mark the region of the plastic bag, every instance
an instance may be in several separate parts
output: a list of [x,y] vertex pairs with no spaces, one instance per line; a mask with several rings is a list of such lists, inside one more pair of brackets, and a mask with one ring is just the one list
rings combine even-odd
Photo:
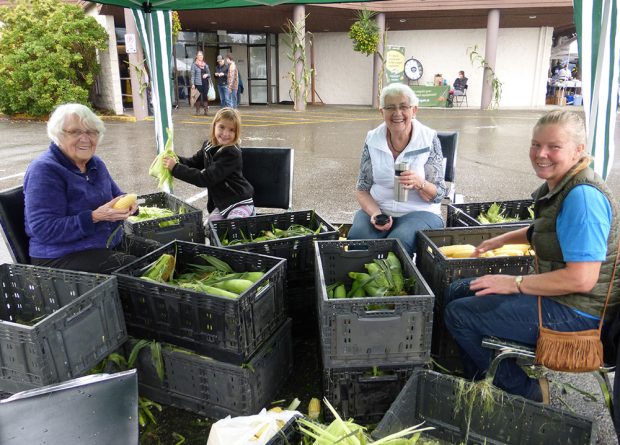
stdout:
[[253,445],[264,445],[268,443],[274,435],[278,433],[291,418],[302,416],[298,411],[288,411],[274,412],[263,409],[259,414],[251,416],[227,417],[218,421],[212,425],[206,445],[246,445],[250,443]]
[[207,94],[207,100],[209,101],[211,101],[215,100],[216,96],[215,90],[213,84],[210,82],[209,81],[209,86]]

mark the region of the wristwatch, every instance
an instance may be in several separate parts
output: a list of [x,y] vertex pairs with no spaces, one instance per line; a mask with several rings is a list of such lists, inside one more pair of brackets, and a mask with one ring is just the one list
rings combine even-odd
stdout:
[[515,282],[517,289],[519,293],[523,293],[521,289],[521,285],[523,281],[523,276],[520,275],[515,277]]

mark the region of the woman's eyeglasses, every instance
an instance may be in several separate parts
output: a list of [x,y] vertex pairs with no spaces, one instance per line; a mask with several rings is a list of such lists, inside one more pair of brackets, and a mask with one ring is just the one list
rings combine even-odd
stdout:
[[404,105],[400,104],[402,105],[390,105],[383,107],[383,110],[388,112],[391,113],[398,111],[404,111],[402,112],[410,111],[413,107],[410,105]]
[[85,134],[86,135],[91,138],[95,138],[99,136],[99,131],[95,130],[87,130],[75,129],[73,130],[62,130],[64,134],[75,138],[78,138]]

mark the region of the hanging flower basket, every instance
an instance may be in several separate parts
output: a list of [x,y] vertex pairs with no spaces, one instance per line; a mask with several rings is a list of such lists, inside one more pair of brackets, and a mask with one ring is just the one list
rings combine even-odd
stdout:
[[347,35],[353,40],[354,50],[362,53],[368,56],[372,55],[377,52],[379,41],[379,28],[374,20],[375,12],[365,10],[357,11],[357,20],[351,27]]

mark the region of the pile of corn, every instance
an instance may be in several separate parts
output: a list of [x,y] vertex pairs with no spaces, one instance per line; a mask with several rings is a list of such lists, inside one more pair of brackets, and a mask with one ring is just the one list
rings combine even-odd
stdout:
[[223,246],[233,246],[233,245],[267,241],[292,237],[298,236],[317,235],[323,230],[323,224],[321,223],[318,228],[314,230],[299,224],[293,224],[286,229],[278,229],[272,225],[271,230],[264,230],[260,231],[258,236],[254,237],[250,234],[248,238],[240,229],[241,237],[229,241],[226,234],[222,237],[221,242]]
[[226,262],[209,255],[198,255],[198,257],[204,259],[209,265],[191,265],[189,270],[174,277],[176,264],[176,258],[169,254],[163,254],[141,275],[143,279],[167,284],[208,294],[232,299],[236,299],[265,276],[265,272],[246,272],[236,273]]
[[[488,251],[480,255],[481,258],[501,257],[510,256],[523,256],[534,255],[534,252],[532,248],[529,244],[506,244],[500,248]],[[442,254],[448,258],[470,258],[474,252],[475,246],[468,244],[460,244],[454,245],[443,246],[438,248]]]
[[389,252],[387,258],[383,259],[375,259],[371,262],[364,265],[367,273],[351,271],[347,274],[353,281],[351,287],[348,291],[343,283],[339,282],[333,283],[326,287],[329,298],[347,298],[374,297],[407,295],[407,289],[414,285],[414,278],[405,279],[403,275],[401,262],[393,252]]
[[[180,207],[178,213],[176,213],[169,209],[156,207],[140,206],[137,215],[130,216],[128,219],[130,223],[137,223],[155,219],[166,218],[179,214],[185,214],[187,210],[184,206]],[[180,224],[180,219],[171,219],[159,223],[159,227],[166,227]]]
[[[501,205],[497,203],[492,203],[486,212],[482,212],[478,215],[476,219],[482,224],[494,224],[516,222],[520,221],[520,217],[509,217],[505,216],[505,209],[502,209]],[[528,207],[528,211],[530,219],[534,219],[533,209],[533,205]]]

